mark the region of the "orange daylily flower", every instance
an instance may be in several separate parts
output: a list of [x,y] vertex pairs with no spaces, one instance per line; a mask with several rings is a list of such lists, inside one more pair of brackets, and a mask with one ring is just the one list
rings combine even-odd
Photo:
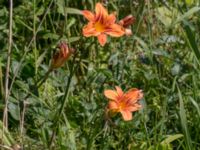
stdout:
[[54,54],[53,57],[51,64],[51,69],[55,69],[61,67],[68,59],[75,50],[73,48],[69,48],[67,44],[64,42],[62,42],[58,45],[59,51]]
[[141,90],[134,88],[129,90],[128,92],[124,93],[120,87],[116,86],[116,91],[114,90],[106,90],[104,91],[104,95],[110,100],[108,106],[108,110],[114,113],[120,112],[121,113],[124,120],[127,121],[132,120],[132,112],[139,110],[142,106],[138,102],[143,96],[143,94]]
[[116,19],[115,14],[108,14],[107,10],[103,7],[101,3],[97,3],[95,9],[95,13],[90,12],[92,11],[84,10],[82,12],[83,16],[89,21],[89,23],[83,27],[83,34],[85,37],[96,36],[97,36],[99,42],[101,46],[104,46],[107,40],[107,35],[113,36],[114,37],[118,37],[123,36],[125,32],[122,26],[119,25],[115,23]]

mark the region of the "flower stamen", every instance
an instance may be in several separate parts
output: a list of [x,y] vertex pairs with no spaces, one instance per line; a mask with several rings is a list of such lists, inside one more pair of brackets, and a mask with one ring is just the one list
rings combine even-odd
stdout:
[[94,26],[97,32],[104,32],[105,31],[105,27],[102,23],[98,22],[96,22]]

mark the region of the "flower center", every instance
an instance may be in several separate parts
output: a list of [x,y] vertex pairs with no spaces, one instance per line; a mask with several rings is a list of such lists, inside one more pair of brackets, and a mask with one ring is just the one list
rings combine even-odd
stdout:
[[122,102],[120,102],[119,105],[119,110],[124,110],[122,109],[126,108],[126,103]]
[[96,22],[94,26],[96,30],[96,31],[101,32],[103,32],[105,30],[105,26],[101,23],[100,22]]

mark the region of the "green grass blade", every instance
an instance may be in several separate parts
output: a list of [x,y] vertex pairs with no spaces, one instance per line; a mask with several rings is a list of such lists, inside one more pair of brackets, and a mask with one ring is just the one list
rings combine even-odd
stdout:
[[183,131],[184,135],[186,142],[185,140],[188,150],[193,150],[192,145],[191,139],[188,128],[187,123],[186,113],[185,110],[183,100],[182,94],[179,88],[178,83],[177,85],[178,92],[179,102],[180,107],[179,110],[180,108],[179,112],[181,123],[181,124]]
[[184,136],[181,134],[176,134],[174,135],[169,135],[166,139],[161,142],[161,144],[169,144],[174,141]]
[[194,53],[197,59],[199,60],[200,58],[200,51],[198,47],[198,45],[196,41],[194,32],[192,31],[189,25],[187,25],[184,21],[184,27],[183,28],[187,36],[187,37],[190,47]]
[[189,97],[189,99],[192,103],[196,109],[199,116],[199,120],[200,118],[200,108],[196,101],[191,97]]

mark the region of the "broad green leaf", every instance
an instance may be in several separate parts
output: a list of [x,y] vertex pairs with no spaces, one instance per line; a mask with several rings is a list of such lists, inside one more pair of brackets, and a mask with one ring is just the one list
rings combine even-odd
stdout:
[[75,14],[82,15],[82,14],[81,10],[74,8],[66,7],[65,10],[66,13],[71,14]]
[[167,28],[172,27],[173,23],[175,20],[180,14],[177,9],[173,7],[169,9],[170,8],[164,7],[160,7],[158,8],[157,9],[157,13],[155,14],[156,16]]
[[[159,7],[158,9],[157,7],[157,11],[156,15],[159,20],[167,27],[169,27],[171,25],[172,21],[172,10],[171,12],[168,8],[164,7]],[[164,18],[166,19],[163,19]]]
[[70,43],[78,41],[80,38],[81,37],[71,37],[67,39],[67,42]]
[[59,35],[52,33],[47,33],[43,35],[43,38],[46,39],[57,39],[55,40],[59,39]]
[[67,14],[73,14],[82,15],[82,14],[81,10],[75,8],[65,7],[64,2],[62,2],[59,0],[61,2],[57,2],[58,10],[58,12],[65,16]]
[[179,0],[180,4],[181,3],[185,2],[188,6],[189,5],[195,4],[195,0],[186,0],[182,1],[184,0]]
[[74,18],[70,19],[67,20],[67,25],[66,29],[69,30],[71,26],[72,26],[76,23],[76,19]]
[[172,24],[174,25],[184,20],[185,19],[187,19],[192,16],[192,15],[200,10],[200,7],[194,7],[192,8],[182,15],[183,16],[178,17],[178,19]]
[[20,120],[20,110],[19,106],[12,103],[9,103],[8,108],[9,111],[12,117],[16,120]]
[[38,58],[36,64],[36,65],[38,68],[44,59],[46,55],[47,51],[44,51]]
[[174,135],[169,135],[166,139],[161,142],[161,144],[169,144],[174,141],[184,136],[181,134],[176,134]]
[[192,0],[185,0],[186,4],[190,5],[194,3],[196,1]]
[[67,14],[75,14],[82,15],[82,14],[81,10],[75,8],[65,7],[65,1],[63,0],[57,0],[56,5],[57,3],[58,9],[58,13],[60,13],[65,16]]
[[29,87],[28,84],[27,84],[24,82],[20,80],[16,80],[15,82],[18,86],[19,87],[21,88],[19,89],[23,89],[25,91],[29,91]]
[[65,1],[63,0],[57,0],[56,3],[58,7],[57,9],[58,13],[60,13],[64,15],[64,11]]

